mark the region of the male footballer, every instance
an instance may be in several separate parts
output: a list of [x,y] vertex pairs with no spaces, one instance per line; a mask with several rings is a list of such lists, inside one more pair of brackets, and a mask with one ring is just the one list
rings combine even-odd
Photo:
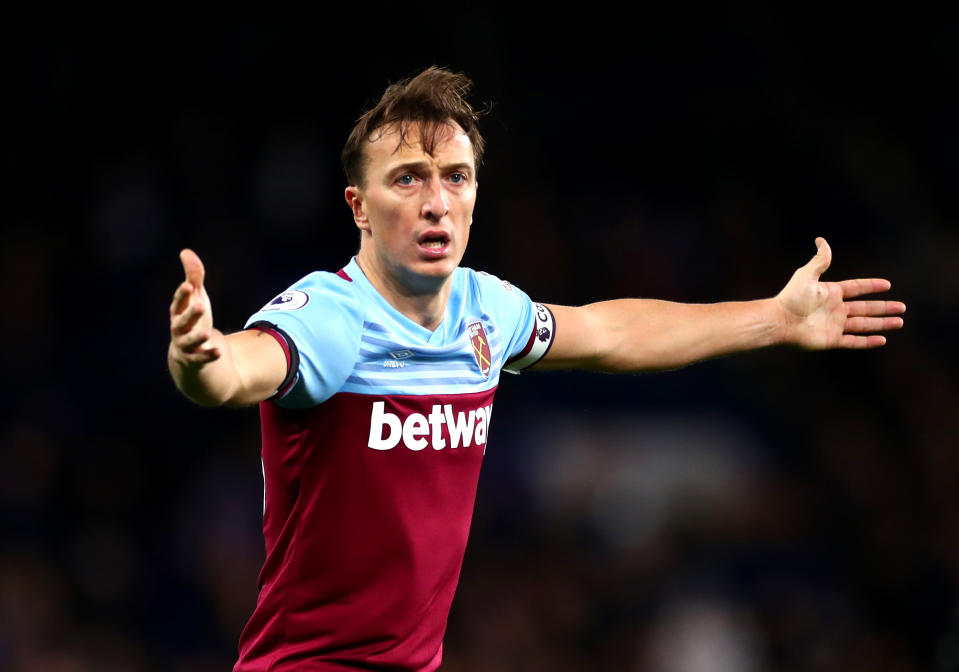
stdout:
[[653,300],[623,299],[575,307],[534,303],[523,291],[490,275],[459,266],[469,239],[484,145],[474,111],[465,98],[471,83],[465,76],[434,67],[388,88],[379,102],[359,119],[343,149],[347,202],[360,235],[359,251],[340,271],[310,273],[253,314],[242,331],[226,335],[214,327],[201,259],[188,248],[179,254],[186,275],[170,306],[169,370],[178,388],[195,403],[212,406],[260,404],[265,495],[263,522],[266,551],[256,607],[241,636],[236,672],[279,670],[435,670],[442,660],[442,641],[467,542],[480,467],[485,452],[500,373],[533,367],[632,372],[677,368],[707,358],[783,343],[810,349],[876,347],[886,343],[880,332],[901,327],[904,303],[857,298],[891,288],[884,278],[820,282],[832,259],[828,243],[817,237],[815,257],[794,273],[779,295],[763,300],[695,305]]

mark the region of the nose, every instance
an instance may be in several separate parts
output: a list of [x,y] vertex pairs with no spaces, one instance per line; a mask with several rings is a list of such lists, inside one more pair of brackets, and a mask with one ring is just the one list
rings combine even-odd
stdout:
[[441,184],[434,183],[424,189],[424,198],[421,210],[421,215],[425,218],[438,221],[447,215],[449,211],[448,198],[446,191]]

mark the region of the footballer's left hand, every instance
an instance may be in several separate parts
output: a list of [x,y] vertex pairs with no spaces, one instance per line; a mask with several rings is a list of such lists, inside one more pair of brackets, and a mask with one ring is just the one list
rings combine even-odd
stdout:
[[870,348],[884,345],[887,337],[874,333],[901,328],[904,320],[898,315],[906,311],[905,304],[897,301],[877,300],[849,300],[864,295],[888,291],[892,285],[888,280],[879,278],[845,280],[840,282],[822,282],[818,279],[829,267],[833,254],[826,240],[820,237],[816,241],[817,253],[807,264],[796,270],[790,280],[776,298],[782,310],[784,342],[809,349],[848,348]]

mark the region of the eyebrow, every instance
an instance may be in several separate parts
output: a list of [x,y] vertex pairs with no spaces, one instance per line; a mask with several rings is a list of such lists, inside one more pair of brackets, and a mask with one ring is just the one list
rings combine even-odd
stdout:
[[[428,169],[431,164],[426,161],[411,161],[396,165],[388,171],[389,176],[404,172]],[[448,164],[439,166],[441,172],[464,172],[472,175],[474,171],[472,166],[469,163],[463,162]]]

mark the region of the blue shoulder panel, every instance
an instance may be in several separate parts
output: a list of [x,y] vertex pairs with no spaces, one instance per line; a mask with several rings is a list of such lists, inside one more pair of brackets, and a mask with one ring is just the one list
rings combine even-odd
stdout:
[[533,303],[526,293],[506,281],[502,280],[491,274],[464,269],[470,274],[471,281],[477,288],[473,291],[480,296],[485,310],[490,314],[503,336],[505,343],[505,355],[502,363],[521,352],[526,345],[534,328],[535,316]]
[[318,405],[338,392],[381,395],[400,394],[424,395],[472,393],[496,387],[503,364],[522,351],[532,337],[535,320],[534,305],[525,293],[492,275],[461,267],[454,272],[444,320],[431,332],[398,312],[373,288],[354,259],[339,273],[313,272],[289,288],[248,319],[247,326],[260,320],[271,322],[284,331],[299,352],[299,370],[293,386],[277,403],[290,409]]
[[299,369],[297,378],[291,389],[277,403],[288,408],[303,408],[321,403],[337,392],[351,373],[359,349],[364,309],[350,281],[333,273],[314,272],[299,281],[271,301],[247,320],[246,326],[261,320],[275,324],[291,338],[299,354]]

